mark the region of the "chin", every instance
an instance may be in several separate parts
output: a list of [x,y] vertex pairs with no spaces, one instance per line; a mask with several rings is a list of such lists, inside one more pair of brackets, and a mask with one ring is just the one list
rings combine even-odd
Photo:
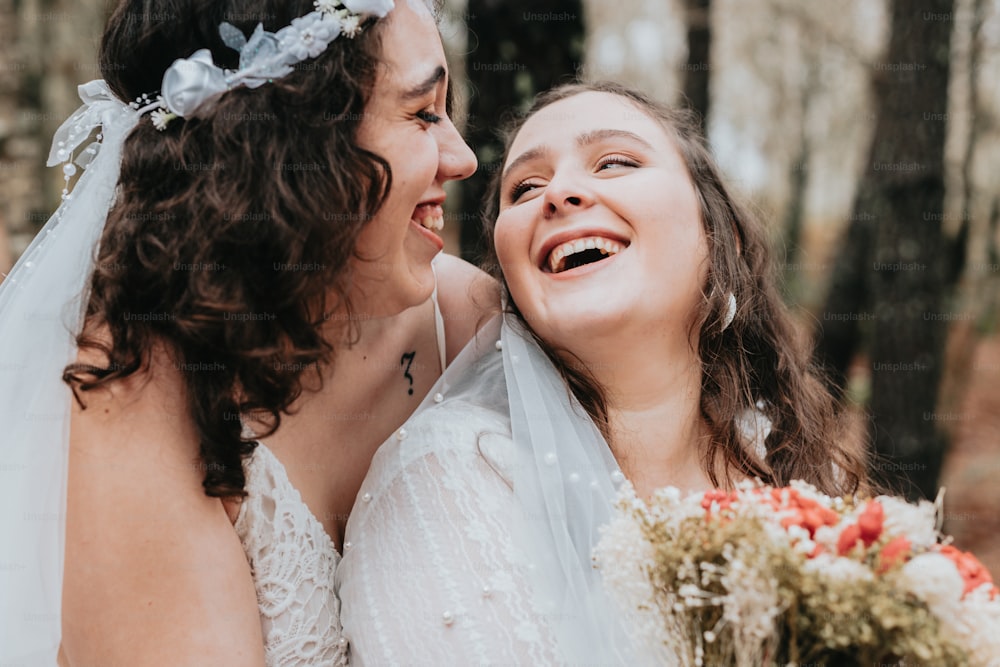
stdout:
[[435,286],[435,277],[429,261],[425,266],[417,267],[406,266],[400,270],[384,272],[380,275],[373,275],[370,268],[366,274],[357,275],[351,298],[356,313],[366,318],[378,318],[395,316],[410,308],[423,304],[430,298]]
[[575,354],[584,356],[588,346],[598,339],[611,340],[623,333],[623,326],[629,322],[627,311],[620,309],[609,311],[605,305],[604,309],[595,304],[585,308],[568,308],[555,310],[550,306],[544,318],[535,318],[526,320],[539,337],[552,347],[567,350]]
[[435,275],[429,260],[416,265],[410,265],[397,279],[392,281],[395,286],[394,293],[397,296],[396,300],[400,305],[399,311],[424,304],[431,296],[435,287]]

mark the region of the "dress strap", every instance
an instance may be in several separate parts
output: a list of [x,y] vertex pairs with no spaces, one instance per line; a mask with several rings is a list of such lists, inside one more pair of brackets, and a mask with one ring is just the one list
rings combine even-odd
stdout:
[[436,270],[432,262],[432,269],[434,270],[435,284],[431,297],[434,309],[437,347],[438,346],[440,369],[443,374],[447,363],[446,349],[445,328],[444,320],[438,301],[438,286]]

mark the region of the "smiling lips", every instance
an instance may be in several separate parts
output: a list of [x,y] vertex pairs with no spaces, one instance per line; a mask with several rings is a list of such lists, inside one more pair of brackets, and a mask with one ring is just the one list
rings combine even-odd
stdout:
[[443,209],[440,204],[432,203],[418,205],[415,210],[412,219],[424,228],[433,232],[438,232],[442,230],[444,226]]
[[599,236],[587,236],[562,243],[553,248],[549,254],[545,265],[551,273],[558,273],[606,259],[619,253],[628,246],[617,241]]

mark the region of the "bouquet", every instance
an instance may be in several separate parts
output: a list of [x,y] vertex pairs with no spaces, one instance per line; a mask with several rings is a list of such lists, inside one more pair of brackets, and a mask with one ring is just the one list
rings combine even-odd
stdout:
[[894,664],[1000,666],[1000,598],[989,574],[975,557],[948,544],[938,532],[935,505],[925,501],[915,505],[887,495],[865,500],[827,497],[808,484],[795,482],[782,489],[747,482],[731,492],[716,490],[685,497],[675,488],[660,489],[647,505],[626,484],[615,517],[605,529],[594,555],[606,587],[623,614],[624,626],[639,651],[663,665],[867,665]]

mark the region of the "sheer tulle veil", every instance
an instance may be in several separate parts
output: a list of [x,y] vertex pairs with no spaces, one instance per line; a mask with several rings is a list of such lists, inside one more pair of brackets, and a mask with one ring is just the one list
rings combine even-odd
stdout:
[[[0,664],[55,665],[60,638],[68,444],[71,389],[61,380],[64,367],[76,357],[75,336],[82,324],[88,280],[93,269],[97,244],[115,194],[124,140],[137,123],[141,112],[115,98],[102,81],[93,81],[78,87],[84,105],[57,130],[47,165],[63,164],[67,178],[83,167],[84,173],[0,286],[0,456],[0,645]],[[97,140],[78,153],[76,149],[98,129]]]
[[592,559],[592,551],[600,539],[600,528],[609,522],[618,491],[624,478],[605,439],[566,385],[556,368],[520,320],[509,314],[504,319],[501,336],[504,368],[515,451],[512,477],[515,498],[514,541],[524,555],[539,614],[552,627],[565,663],[580,665],[626,665],[649,664],[630,645]]

